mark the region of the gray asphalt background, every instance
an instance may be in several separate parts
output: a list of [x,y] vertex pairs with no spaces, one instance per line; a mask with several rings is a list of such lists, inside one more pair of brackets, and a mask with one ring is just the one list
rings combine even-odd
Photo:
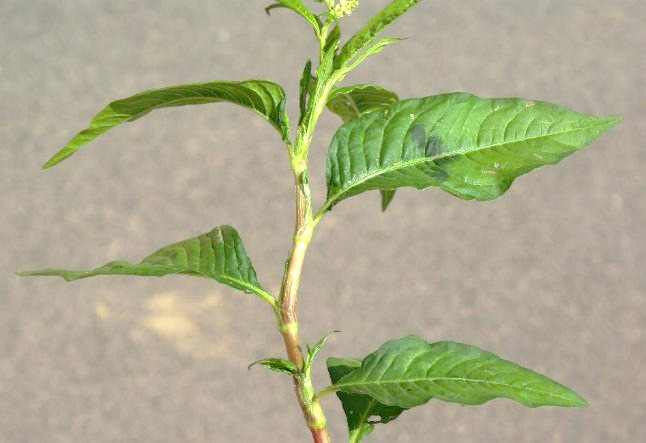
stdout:
[[[271,127],[242,108],[224,105],[163,110],[115,130],[57,168],[42,173],[38,167],[110,100],[169,84],[214,80],[270,79],[286,86],[293,116],[303,61],[317,52],[306,25],[284,9],[267,18],[262,9],[269,0],[136,0],[0,0],[0,438],[0,442],[303,442],[309,439],[287,379],[262,369],[246,370],[248,362],[284,352],[269,309],[256,299],[204,280],[181,277],[159,279],[99,278],[68,284],[58,279],[19,279],[12,271],[57,265],[72,268],[94,267],[116,258],[137,260],[165,244],[205,232],[225,222],[239,229],[265,286],[277,290],[292,228],[292,181],[283,149]],[[622,114],[624,122],[590,149],[518,180],[502,199],[487,203],[463,202],[437,190],[400,192],[388,213],[380,214],[377,193],[368,193],[340,204],[318,229],[305,268],[299,314],[304,338],[311,343],[332,329],[340,329],[322,355],[364,356],[388,339],[415,333],[431,341],[447,339],[474,344],[547,374],[579,391],[592,404],[588,410],[526,409],[508,401],[494,401],[478,409],[433,401],[378,429],[373,442],[638,442],[646,436],[646,313],[646,258],[645,139],[646,5],[637,0],[458,0],[425,2],[391,28],[390,35],[411,37],[359,68],[346,82],[375,82],[410,97],[465,90],[484,96],[518,96],[555,102],[591,114]],[[340,122],[330,114],[322,119],[311,159],[315,200],[320,203],[324,194],[323,164],[327,142]],[[324,400],[335,442],[345,439],[345,420],[335,397]],[[366,0],[345,26],[350,33],[387,1]],[[314,377],[321,388],[328,382],[322,359]]]

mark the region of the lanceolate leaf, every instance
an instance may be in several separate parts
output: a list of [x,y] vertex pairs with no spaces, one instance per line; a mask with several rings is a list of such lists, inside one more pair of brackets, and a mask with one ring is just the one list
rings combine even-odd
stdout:
[[217,82],[198,84],[181,85],[143,92],[127,98],[110,103],[107,107],[94,117],[88,128],[80,132],[45,164],[43,168],[48,168],[57,164],[72,155],[85,145],[111,129],[125,122],[134,121],[155,109],[188,105],[193,105],[224,102],[230,102],[253,110],[271,123],[280,133],[284,141],[289,141],[289,126],[288,119],[285,109],[286,98],[283,89],[277,84],[265,81],[245,81],[243,82]]
[[406,186],[421,189],[431,186],[440,188],[463,199],[490,200],[501,196],[517,177],[543,165],[554,165],[567,156],[586,146],[617,123],[618,117],[595,117],[577,113],[552,104],[521,99],[483,99],[467,93],[453,93],[419,99],[408,99],[393,104],[385,110],[365,114],[344,124],[334,136],[328,153],[326,171],[328,187],[328,199],[322,209],[326,209],[346,198],[372,189],[393,189]]
[[99,275],[127,275],[160,277],[171,274],[191,274],[211,278],[219,282],[248,293],[255,293],[271,302],[272,297],[263,290],[258,281],[255,270],[239,235],[235,229],[229,226],[223,225],[215,228],[209,233],[164,247],[146,258],[141,263],[135,264],[124,261],[114,261],[91,271],[74,271],[58,269],[48,269],[18,273],[23,276],[59,276],[68,281]]
[[267,358],[255,362],[249,365],[248,369],[250,370],[255,365],[259,364],[273,371],[281,373],[285,373],[296,377],[301,375],[300,369],[291,361],[279,358]]
[[498,357],[477,347],[451,342],[441,342],[430,344],[414,335],[404,338],[387,342],[363,360],[359,368],[337,380],[327,391],[333,390],[367,395],[382,403],[403,408],[410,408],[427,403],[431,398],[468,405],[479,405],[496,398],[508,398],[529,407],[548,406],[573,407],[586,407],[587,403],[578,394],[544,376]]
[[317,18],[309,8],[304,4],[302,0],[276,0],[276,3],[273,4],[264,9],[269,14],[272,9],[277,8],[287,8],[292,10],[307,20],[312,26],[315,31],[316,35],[320,35],[320,24]]
[[[362,84],[358,84],[347,87],[339,88],[331,93],[327,105],[330,110],[340,116],[345,123],[365,113],[385,109],[390,105],[400,100],[395,93],[384,88],[377,86]],[[393,199],[396,191],[394,190],[381,190],[382,206],[382,211],[385,211]]]
[[412,7],[421,2],[423,0],[393,0],[387,7],[374,16],[345,44],[340,53],[338,59],[339,66],[343,66],[354,57],[363,49],[369,45],[382,30]]
[[[374,429],[375,422],[374,418],[379,417],[378,423],[387,423],[398,417],[405,409],[394,406],[388,406],[377,401],[369,396],[360,394],[343,392],[337,392],[337,395],[341,401],[347,420],[349,431],[349,443],[358,443],[364,440]],[[328,371],[333,384],[351,372],[361,367],[361,361],[354,359],[328,358],[327,363]]]
[[313,85],[316,80],[312,74],[311,67],[312,69],[312,64],[309,59],[306,63],[300,82],[300,94],[299,98],[300,110],[300,119],[299,124],[301,124],[306,114],[307,107],[308,101],[308,97]]

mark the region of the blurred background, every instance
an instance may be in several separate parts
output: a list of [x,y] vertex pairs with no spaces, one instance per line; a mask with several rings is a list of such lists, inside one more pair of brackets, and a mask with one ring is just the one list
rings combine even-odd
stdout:
[[[292,180],[284,149],[271,126],[242,108],[224,104],[157,111],[136,123],[119,127],[53,170],[42,172],[38,167],[111,100],[169,84],[217,80],[268,79],[285,86],[295,119],[299,78],[305,60],[318,50],[305,22],[287,10],[263,11],[269,0],[119,0],[0,0],[0,276],[0,442],[301,442],[309,440],[288,379],[261,369],[247,370],[248,362],[284,353],[271,313],[259,300],[205,280],[182,277],[156,279],[104,277],[67,284],[59,279],[19,279],[13,271],[46,267],[91,268],[117,258],[136,261],[168,243],[194,236],[225,222],[238,228],[265,287],[277,291],[293,224]],[[646,5],[636,0],[458,0],[425,2],[390,28],[388,35],[411,38],[372,58],[345,81],[376,83],[397,91],[402,98],[465,90],[483,96],[517,96],[555,102],[588,114],[625,116],[622,124],[587,150],[519,179],[502,199],[488,203],[464,202],[438,190],[401,190],[387,213],[380,213],[378,192],[367,193],[342,203],[320,224],[306,263],[299,307],[303,338],[312,344],[329,330],[340,329],[323,353],[314,377],[319,388],[329,382],[323,363],[325,356],[365,356],[386,340],[414,333],[430,341],[453,340],[473,344],[548,375],[580,392],[592,404],[588,410],[528,409],[500,399],[478,409],[433,401],[376,430],[373,442],[634,442],[646,435],[646,346],[646,256],[645,139]],[[324,161],[327,143],[340,123],[335,115],[325,114],[315,140],[311,161],[315,201],[324,198]],[[324,401],[334,442],[346,439],[345,418],[333,395]],[[366,0],[344,26],[349,34],[389,1]]]

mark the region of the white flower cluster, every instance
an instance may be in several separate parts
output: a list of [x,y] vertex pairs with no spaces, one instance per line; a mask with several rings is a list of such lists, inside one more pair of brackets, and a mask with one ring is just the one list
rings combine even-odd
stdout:
[[331,15],[336,18],[339,18],[350,15],[354,9],[356,9],[359,5],[359,0],[339,0],[339,4],[336,4],[336,0],[324,0],[325,4],[326,4]]

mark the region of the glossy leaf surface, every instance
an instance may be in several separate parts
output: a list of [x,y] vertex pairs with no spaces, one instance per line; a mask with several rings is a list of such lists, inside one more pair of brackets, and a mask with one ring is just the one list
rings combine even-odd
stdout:
[[[336,89],[330,95],[327,105],[328,109],[341,117],[345,123],[365,113],[386,109],[390,105],[399,100],[397,94],[384,88],[378,86],[362,84],[359,84]],[[381,202],[382,211],[386,211],[393,199],[396,191],[394,190],[380,190],[382,203]]]
[[405,13],[412,7],[421,2],[423,0],[393,0],[389,5],[370,19],[343,47],[338,57],[338,62],[339,66],[343,66],[357,55],[373,41],[377,35],[391,23]]
[[289,124],[285,108],[286,98],[283,89],[277,84],[265,81],[245,81],[243,82],[221,82],[181,85],[143,92],[127,98],[113,102],[94,117],[87,129],[80,132],[45,164],[44,168],[52,167],[72,155],[85,145],[120,124],[136,120],[156,109],[170,107],[226,102],[233,103],[251,109],[271,123],[279,132],[284,141],[289,140]]
[[[374,429],[376,423],[373,417],[379,417],[378,423],[387,423],[398,417],[405,409],[394,406],[385,405],[366,395],[343,392],[336,393],[340,400],[346,416],[349,432],[349,443],[360,442],[364,440]],[[327,358],[327,367],[332,383],[336,382],[351,372],[361,367],[361,361],[355,359]]]
[[332,389],[345,392],[368,395],[383,404],[407,408],[421,405],[433,398],[468,405],[479,405],[496,398],[508,398],[529,407],[548,406],[573,407],[586,407],[587,403],[578,394],[549,378],[500,358],[493,354],[473,346],[451,342],[441,342],[430,344],[414,335],[404,338],[387,342],[363,360],[360,367],[339,379],[333,384]]
[[135,264],[124,261],[114,261],[96,269],[88,271],[74,271],[58,269],[48,269],[18,273],[23,276],[59,276],[68,281],[100,275],[126,275],[159,277],[171,274],[192,274],[210,278],[234,288],[242,290],[248,293],[254,292],[272,298],[262,290],[254,268],[239,235],[235,229],[229,226],[223,225],[215,228],[209,233],[164,247],[146,258],[141,263]]
[[362,114],[378,110],[383,110],[399,100],[397,94],[384,88],[378,86],[363,84],[358,84],[350,86],[336,89],[330,94],[327,104],[328,109],[341,117],[344,122],[348,122]]
[[328,199],[323,208],[329,208],[345,198],[373,189],[418,188],[437,187],[466,200],[491,200],[503,195],[517,177],[541,166],[556,164],[569,155],[586,146],[617,123],[618,117],[597,117],[581,114],[552,104],[521,99],[483,99],[467,93],[452,93],[418,99],[408,99],[392,104],[384,111],[371,112],[344,124],[335,134],[328,152],[326,170],[328,189]]

